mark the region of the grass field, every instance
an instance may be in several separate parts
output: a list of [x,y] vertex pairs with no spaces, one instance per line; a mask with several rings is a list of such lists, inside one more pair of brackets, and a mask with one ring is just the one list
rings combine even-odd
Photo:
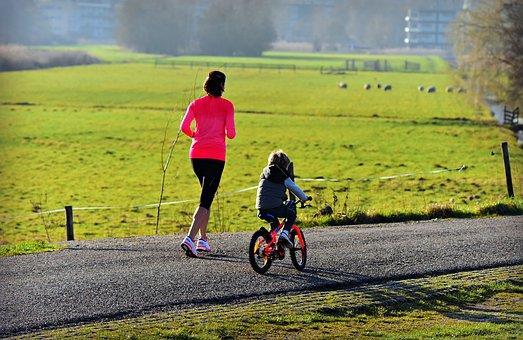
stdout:
[[[496,126],[485,109],[474,109],[463,94],[438,92],[434,94],[417,92],[417,84],[434,85],[441,89],[452,84],[452,76],[442,73],[389,73],[361,72],[348,75],[321,75],[316,71],[276,71],[248,69],[229,69],[225,96],[235,102],[238,138],[229,142],[227,164],[210,225],[211,231],[253,230],[260,225],[254,210],[254,191],[234,192],[255,185],[268,153],[275,148],[283,148],[294,159],[297,175],[303,178],[335,178],[338,182],[299,182],[315,199],[313,208],[299,212],[304,224],[334,223],[348,216],[380,214],[394,219],[396,215],[429,216],[434,209],[460,211],[466,216],[502,212],[496,205],[505,195],[503,167],[499,144],[509,140],[516,196],[522,195],[523,151],[516,146],[510,131]],[[4,243],[47,239],[46,231],[52,241],[64,240],[64,212],[37,216],[33,213],[70,205],[76,207],[111,206],[110,210],[75,210],[75,229],[77,239],[154,234],[156,209],[137,206],[158,202],[161,176],[161,146],[167,121],[172,121],[167,133],[168,142],[175,137],[180,117],[189,101],[201,94],[201,85],[208,69],[155,67],[150,63],[135,62],[18,72],[0,73],[0,154],[0,241]],[[166,186],[166,201],[198,199],[199,190],[187,157],[189,140],[183,136],[176,147]],[[160,233],[170,233],[187,229],[196,202],[163,207]],[[393,91],[363,90],[363,83],[392,83]],[[334,208],[334,217],[313,217],[326,203]],[[506,202],[513,213],[522,211],[521,199]],[[347,91],[337,88],[339,80],[349,83]],[[414,173],[415,175],[389,179],[379,177]],[[466,164],[466,171],[430,172],[456,169]],[[279,53],[291,62],[292,56]],[[494,205],[492,212],[484,209]]]
[[107,62],[114,63],[130,62],[137,63],[153,63],[160,59],[165,63],[201,62],[217,64],[242,64],[241,67],[258,67],[258,65],[293,65],[301,69],[315,69],[332,67],[339,68],[344,66],[346,60],[356,60],[356,65],[360,71],[363,67],[361,61],[379,60],[383,64],[386,59],[394,72],[413,72],[405,70],[405,61],[421,65],[418,73],[445,73],[450,69],[444,60],[435,56],[393,55],[363,54],[330,54],[308,53],[282,52],[270,51],[264,52],[262,56],[257,58],[249,57],[192,56],[169,57],[165,56],[130,52],[116,46],[96,45],[81,45],[79,46],[59,46],[49,47],[43,45],[42,49],[77,50],[85,51]]
[[208,306],[160,313],[134,318],[87,324],[55,330],[43,331],[31,336],[36,337],[53,338],[72,337],[93,337],[109,339],[135,338],[140,339],[166,339],[281,338],[331,338],[442,339],[458,338],[477,339],[520,339],[522,332],[523,293],[521,278],[521,266],[437,276],[429,278],[405,280],[340,290],[296,294],[275,298],[261,298],[256,301],[223,306]]

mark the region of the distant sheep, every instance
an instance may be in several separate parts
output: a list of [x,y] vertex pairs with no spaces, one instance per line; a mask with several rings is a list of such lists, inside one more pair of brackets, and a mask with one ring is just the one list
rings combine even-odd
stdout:
[[447,86],[445,89],[446,92],[448,93],[452,93],[454,89],[453,88],[452,86]]
[[367,83],[368,84],[364,84],[364,89],[366,90],[370,90],[371,89],[371,85]]
[[434,86],[430,86],[429,88],[428,86],[427,93],[435,93],[436,91],[436,87]]
[[387,83],[384,87],[384,91],[390,91],[392,90],[392,86],[388,84]]
[[338,85],[339,88],[342,89],[347,89],[347,83],[344,82],[340,82]]
[[423,85],[419,85],[418,87],[418,91],[421,92],[425,91],[424,90],[424,86]]

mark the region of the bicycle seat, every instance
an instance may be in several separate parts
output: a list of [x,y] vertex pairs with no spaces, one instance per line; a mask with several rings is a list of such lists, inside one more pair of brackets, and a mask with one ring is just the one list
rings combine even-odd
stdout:
[[263,213],[261,211],[258,215],[259,218],[266,221],[266,222],[271,223],[278,221],[278,219],[274,216],[268,213]]

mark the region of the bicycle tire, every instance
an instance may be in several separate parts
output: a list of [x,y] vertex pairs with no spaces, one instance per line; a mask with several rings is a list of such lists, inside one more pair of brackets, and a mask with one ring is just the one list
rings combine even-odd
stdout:
[[[307,257],[307,250],[305,238],[300,228],[294,225],[290,233],[290,239],[294,247],[290,251],[290,255],[291,261],[294,267],[299,271],[303,271],[306,265]],[[297,239],[299,247],[296,247],[297,245],[295,241]]]
[[259,255],[259,249],[256,249],[257,244],[259,248],[259,243],[262,239],[266,243],[265,238],[267,235],[267,231],[264,229],[260,229],[253,234],[249,246],[249,261],[254,271],[260,274],[264,274],[268,271],[272,264],[272,260],[267,257],[263,258],[263,263],[261,266],[258,261],[261,257]]

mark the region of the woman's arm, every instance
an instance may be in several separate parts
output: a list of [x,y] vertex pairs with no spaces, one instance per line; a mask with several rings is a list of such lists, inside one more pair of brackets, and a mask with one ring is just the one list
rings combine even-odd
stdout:
[[194,132],[191,129],[191,124],[194,119],[194,109],[193,111],[194,106],[194,102],[192,102],[187,109],[187,110],[182,120],[180,127],[181,131],[186,135],[191,138],[194,136]]
[[227,138],[231,139],[235,138],[236,134],[234,116],[234,108],[232,104],[231,105],[230,109],[227,113],[226,118],[226,132]]

